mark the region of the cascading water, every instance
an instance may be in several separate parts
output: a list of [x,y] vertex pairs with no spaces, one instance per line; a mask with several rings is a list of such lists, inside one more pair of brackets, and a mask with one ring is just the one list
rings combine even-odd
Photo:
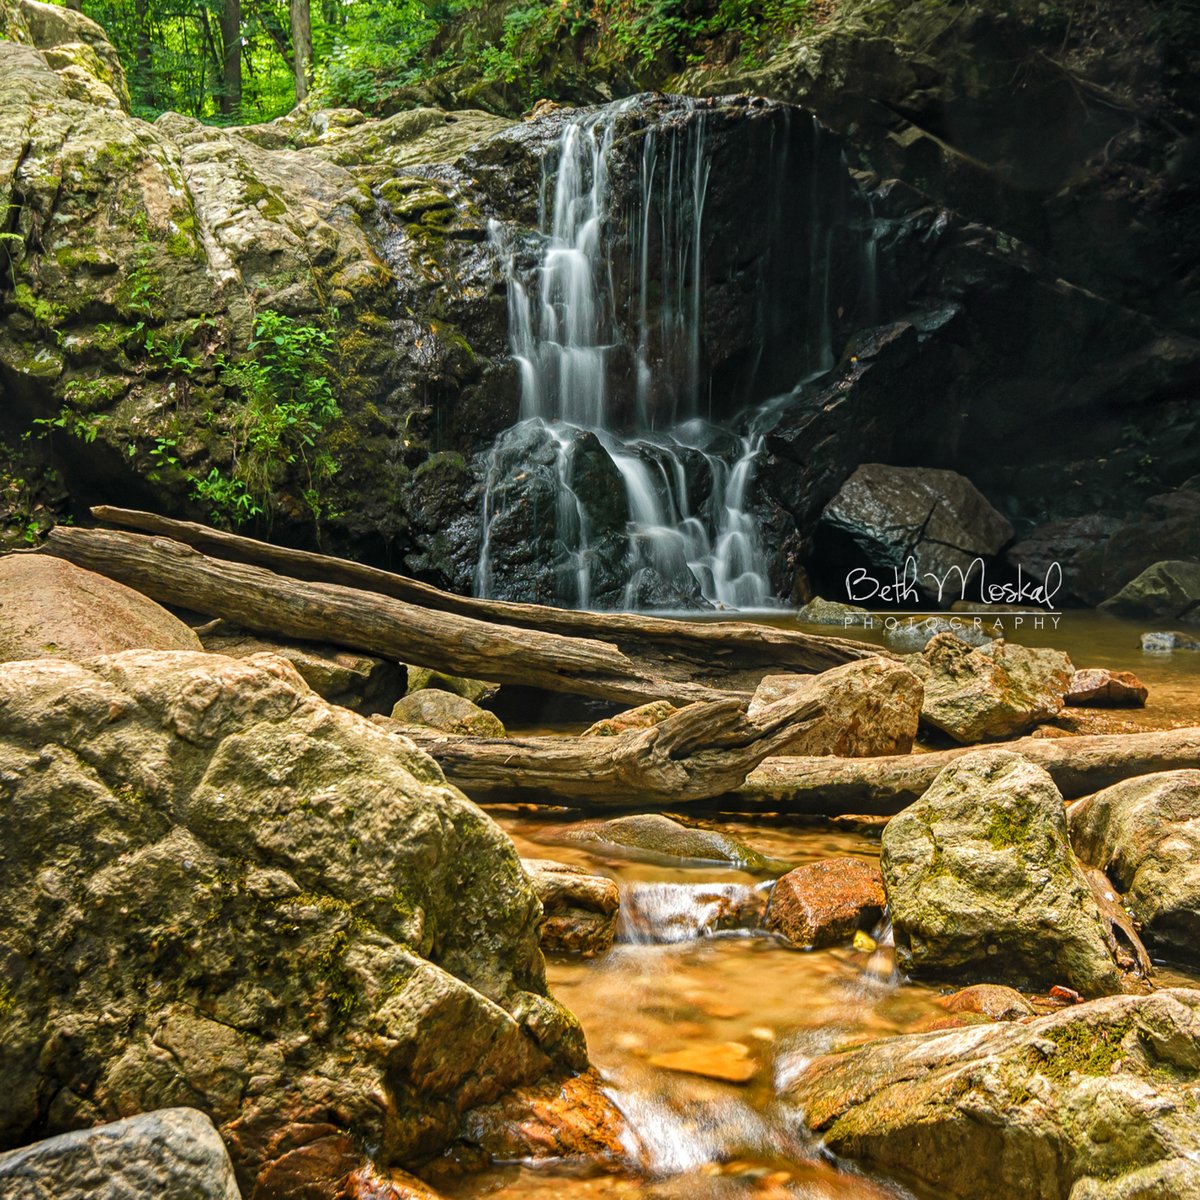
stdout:
[[[788,338],[774,294],[797,286],[778,263],[803,255],[803,361],[810,370],[828,369],[832,362],[830,267],[834,234],[818,168],[823,144],[814,124],[807,194],[797,197],[788,112],[771,129],[769,178],[760,213],[743,214],[757,238],[758,351],[741,368],[746,395],[731,402],[729,380],[715,396],[710,343],[720,315],[708,312],[707,226],[713,167],[705,105],[676,98],[654,112],[644,96],[568,118],[553,151],[544,156],[538,233],[493,221],[490,234],[507,276],[510,348],[521,382],[520,422],[499,436],[486,462],[476,594],[585,607],[763,607],[772,604],[766,558],[751,509],[754,472],[769,423],[762,408],[738,418],[752,392],[768,337]],[[553,547],[553,565],[537,590],[506,578],[500,540],[519,558],[537,536]],[[801,211],[807,230],[788,229],[785,212]],[[518,528],[512,511],[522,502],[528,510]],[[741,267],[724,265],[725,278]]]

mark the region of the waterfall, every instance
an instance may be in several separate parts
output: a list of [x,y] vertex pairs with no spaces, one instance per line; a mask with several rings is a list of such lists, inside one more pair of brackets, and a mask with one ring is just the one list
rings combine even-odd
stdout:
[[[665,118],[643,120],[646,96],[566,116],[555,147],[543,157],[538,232],[493,220],[489,232],[507,283],[510,347],[520,384],[520,421],[499,435],[485,463],[476,595],[531,600],[576,607],[675,608],[687,607],[760,608],[773,604],[765,555],[752,512],[754,474],[767,430],[761,421],[742,421],[742,429],[712,419],[714,404],[728,414],[729,396],[713,397],[708,343],[715,315],[706,312],[705,216],[710,194],[712,164],[703,103],[672,97]],[[816,216],[826,207],[816,162],[822,144],[814,126],[809,190],[796,201],[808,212],[806,232],[787,228],[789,115],[772,129],[769,181],[761,213],[746,213],[746,222],[759,221],[768,244],[763,271],[784,277],[769,251],[776,239],[808,248],[805,353],[817,370],[833,364],[830,285],[833,227]],[[771,303],[766,278],[759,281],[765,308]],[[746,367],[748,389],[761,363]],[[781,318],[770,313],[771,331],[777,333]]]

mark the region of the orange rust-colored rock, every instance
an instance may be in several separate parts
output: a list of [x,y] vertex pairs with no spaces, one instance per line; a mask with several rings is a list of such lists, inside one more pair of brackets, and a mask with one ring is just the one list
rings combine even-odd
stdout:
[[442,1200],[440,1194],[417,1178],[401,1170],[382,1170],[371,1164],[365,1164],[345,1178],[335,1200]]
[[627,1127],[623,1116],[604,1091],[601,1080],[593,1069],[562,1081],[551,1081],[531,1087],[518,1089],[501,1101],[469,1113],[464,1130],[465,1138],[498,1160],[551,1159],[585,1162],[604,1167],[619,1167],[628,1159],[624,1143]]
[[986,983],[966,987],[940,999],[936,1002],[952,1014],[980,1014],[992,1020],[1014,1020],[1024,1016],[1033,1015],[1034,1008],[1017,990],[1006,986]]
[[1071,706],[1121,707],[1144,707],[1148,696],[1148,689],[1133,672],[1095,668],[1075,671],[1064,698],[1065,704]]
[[886,902],[879,868],[856,858],[835,857],[804,865],[789,872],[776,882],[765,920],[767,928],[784,936],[797,947],[817,947],[837,944],[850,940],[859,929],[868,929],[880,919]]
[[682,1050],[656,1055],[649,1060],[651,1065],[669,1070],[696,1075],[731,1083],[744,1084],[749,1082],[757,1072],[757,1066],[750,1054],[749,1048],[740,1042],[695,1044]]

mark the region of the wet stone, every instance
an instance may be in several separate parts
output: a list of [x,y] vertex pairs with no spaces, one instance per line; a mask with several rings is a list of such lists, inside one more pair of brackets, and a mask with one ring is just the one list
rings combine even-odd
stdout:
[[848,942],[860,931],[872,928],[882,916],[885,901],[882,875],[877,867],[858,859],[839,857],[804,865],[782,876],[776,883],[765,920],[767,929],[785,936],[794,946],[814,948]]

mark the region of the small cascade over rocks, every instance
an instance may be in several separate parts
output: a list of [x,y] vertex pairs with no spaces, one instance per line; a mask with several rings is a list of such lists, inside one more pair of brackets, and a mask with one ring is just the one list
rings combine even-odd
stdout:
[[724,931],[751,931],[758,927],[766,907],[771,884],[711,883],[692,884],[660,882],[630,884],[622,893],[617,936],[619,942],[640,945],[671,944],[695,940]]
[[[809,117],[777,104],[640,97],[567,115],[555,144],[543,157],[537,231],[494,220],[489,231],[507,282],[510,344],[520,383],[520,421],[499,435],[486,460],[476,595],[579,607],[655,609],[765,607],[773,601],[753,507],[754,467],[771,422],[770,391],[832,366],[837,263],[852,259],[855,288],[868,257],[865,237],[845,238],[852,187],[836,146]],[[748,193],[739,155],[768,157],[757,188]],[[725,128],[737,120],[756,136]]]

